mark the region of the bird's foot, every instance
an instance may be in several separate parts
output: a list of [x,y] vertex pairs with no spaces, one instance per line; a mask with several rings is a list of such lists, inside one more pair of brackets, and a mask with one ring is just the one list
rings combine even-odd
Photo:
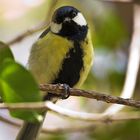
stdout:
[[70,95],[70,89],[69,85],[65,84],[59,84],[64,87],[64,92],[62,94],[61,99],[63,99],[63,100],[68,98]]

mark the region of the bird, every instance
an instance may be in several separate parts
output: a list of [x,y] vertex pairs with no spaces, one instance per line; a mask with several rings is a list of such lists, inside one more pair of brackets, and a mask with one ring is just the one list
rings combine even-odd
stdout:
[[[28,62],[29,69],[35,78],[39,85],[44,83],[51,84],[65,84],[70,87],[79,88],[83,84],[86,79],[92,65],[93,61],[94,54],[91,36],[89,27],[85,17],[78,9],[72,6],[62,6],[55,10],[52,17],[49,27],[41,34],[36,42],[32,46]],[[25,132],[19,135],[22,137],[17,140],[36,140],[37,134],[40,124],[35,124],[27,122],[25,125],[24,130]],[[52,100],[53,96],[48,93],[44,100]],[[24,135],[26,131],[26,136]]]

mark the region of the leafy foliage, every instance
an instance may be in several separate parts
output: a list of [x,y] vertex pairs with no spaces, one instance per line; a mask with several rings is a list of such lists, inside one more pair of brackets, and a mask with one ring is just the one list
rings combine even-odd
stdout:
[[125,41],[126,41],[127,37],[127,30],[124,24],[121,20],[120,17],[119,17],[113,13],[106,13],[105,17],[100,19],[100,21],[101,22],[97,23],[95,32],[96,36],[95,37],[94,42],[97,47],[102,46],[102,47],[105,46],[109,47],[109,49],[114,49],[112,48],[116,47]]
[[[0,49],[0,90],[0,94],[2,98],[2,100],[6,103],[28,102],[34,102],[41,101],[41,96],[39,93],[39,89],[37,84],[32,76],[29,71],[28,71],[22,66],[14,61],[12,53],[8,47],[5,47],[5,43],[2,48],[3,49]],[[26,111],[10,111],[10,114],[14,117],[15,117],[28,121],[32,122],[36,121],[40,121],[42,118],[39,112],[35,111],[28,111],[24,110]]]
[[7,44],[5,44],[2,42],[0,42],[0,65],[5,59],[9,58],[14,59],[14,57],[12,53]]

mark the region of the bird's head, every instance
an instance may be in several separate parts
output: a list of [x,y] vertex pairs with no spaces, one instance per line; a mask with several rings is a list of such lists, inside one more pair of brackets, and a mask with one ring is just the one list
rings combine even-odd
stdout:
[[66,37],[70,39],[72,39],[76,37],[80,38],[82,38],[80,39],[85,38],[88,29],[86,20],[85,19],[81,12],[75,8],[71,6],[63,6],[65,7],[61,7],[57,9],[54,13],[52,17],[51,25],[50,26],[51,31],[56,34],[61,35],[61,36]]

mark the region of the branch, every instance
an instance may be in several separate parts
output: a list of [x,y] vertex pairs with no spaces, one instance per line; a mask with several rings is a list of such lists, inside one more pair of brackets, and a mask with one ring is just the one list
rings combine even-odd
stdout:
[[88,113],[79,112],[73,111],[60,107],[49,101],[45,101],[47,102],[33,103],[10,103],[4,104],[6,103],[0,104],[0,109],[18,110],[36,110],[40,109],[44,111],[46,110],[50,110],[50,111],[55,113],[61,116],[63,116],[79,120],[86,121],[105,122],[119,121],[130,120],[140,120],[140,113],[124,113],[113,115],[98,114]]
[[[51,21],[47,19],[44,19],[46,20],[42,22],[30,29],[29,29],[26,31],[22,33],[13,39],[7,42],[7,43],[9,46],[19,42],[23,40],[25,38],[31,35],[32,35],[37,32],[42,30],[43,29],[48,27],[49,26],[49,22],[45,22],[47,21]],[[134,1],[132,0],[101,0],[107,2],[109,1],[110,2],[121,2],[130,3]],[[53,0],[53,4],[51,5],[53,5],[50,9],[50,11],[53,11],[55,4],[56,6],[57,0]],[[50,17],[49,13],[51,12],[48,12],[46,16],[46,17]]]
[[[88,125],[75,126],[63,127],[49,128],[42,128],[41,132],[45,134],[58,134],[62,133],[60,134],[65,133],[63,134],[68,133],[80,132],[87,131],[85,132],[89,131],[93,131],[96,127],[95,124],[92,124]],[[12,120],[6,118],[2,116],[0,116],[0,121],[4,121],[3,122],[16,127],[18,128],[21,127],[22,124]]]
[[48,21],[50,21],[50,16],[51,18],[50,14],[51,15],[54,8],[56,6],[57,0],[53,0],[50,5],[49,10],[46,15],[46,19],[42,22],[30,29],[22,33],[13,39],[11,40],[7,43],[9,46],[19,42],[23,40],[25,38],[31,35],[32,35],[37,32],[42,30],[43,29],[48,27],[49,26],[49,22],[45,22]]
[[[140,108],[140,101],[136,101],[132,99],[125,99],[123,98],[110,95],[109,95],[95,91],[89,91],[78,89],[70,88],[69,91],[71,96],[78,96],[94,99],[108,103],[113,103],[125,105],[134,107],[139,108]],[[54,85],[48,84],[43,84],[45,85],[40,85],[40,90],[49,92],[58,95],[62,96],[63,92],[64,94],[65,89],[63,85],[58,84]]]
[[[77,96],[89,98],[94,99],[101,101],[103,101],[107,103],[114,103],[118,104],[125,105],[133,107],[140,108],[140,101],[138,101],[131,99],[126,99],[119,97],[114,96],[105,94],[100,92],[94,91],[89,91],[78,89],[70,88],[69,91],[70,95],[73,96]],[[63,85],[58,84],[54,85],[50,84],[43,84],[45,85],[40,85],[40,90],[52,93],[60,96],[61,97],[65,91],[65,89]],[[5,104],[0,104],[0,109],[5,108]],[[8,107],[14,109],[14,106],[11,106],[14,104],[8,105],[7,103],[7,109]],[[38,105],[37,106],[37,107],[36,106],[35,104],[36,110],[38,107],[38,109],[40,108],[39,103],[34,103]],[[35,109],[33,108],[31,107],[33,106],[29,106],[30,109]],[[22,104],[21,105],[22,107]],[[42,107],[42,104],[41,105]]]
[[46,105],[49,110],[61,116],[63,116],[79,120],[86,121],[93,121],[102,123],[101,122],[107,123],[106,122],[118,121],[131,120],[140,120],[140,113],[131,113],[133,114],[127,113],[122,113],[114,115],[109,115],[94,113],[86,113],[73,111],[66,109],[63,108],[56,105],[51,102],[47,102],[47,104]]
[[89,125],[77,126],[70,126],[72,127],[68,126],[70,127],[58,128],[51,128],[53,129],[47,128],[43,128],[41,131],[42,133],[49,134],[47,133],[52,134],[58,134],[62,133],[60,134],[65,133],[63,134],[68,133],[83,132],[84,131],[89,132],[90,131],[94,132],[93,131],[96,127],[96,126],[92,124],[93,125]]
[[49,22],[43,22],[45,21],[42,22],[30,29],[22,33],[13,39],[6,43],[9,45],[9,46],[19,42],[23,40],[25,38],[31,35],[32,35],[37,32],[45,28],[46,27],[47,28],[49,24]]
[[[139,19],[140,11],[140,6],[138,5],[134,5],[134,20],[132,40],[130,47],[130,51],[127,69],[125,81],[124,86],[122,92],[120,96],[123,98],[131,98],[133,95],[137,79],[138,72],[140,61],[140,38],[139,40],[140,36],[140,17]],[[124,108],[124,106],[117,105],[113,105],[111,106],[104,111],[105,114],[113,114],[118,112]]]

